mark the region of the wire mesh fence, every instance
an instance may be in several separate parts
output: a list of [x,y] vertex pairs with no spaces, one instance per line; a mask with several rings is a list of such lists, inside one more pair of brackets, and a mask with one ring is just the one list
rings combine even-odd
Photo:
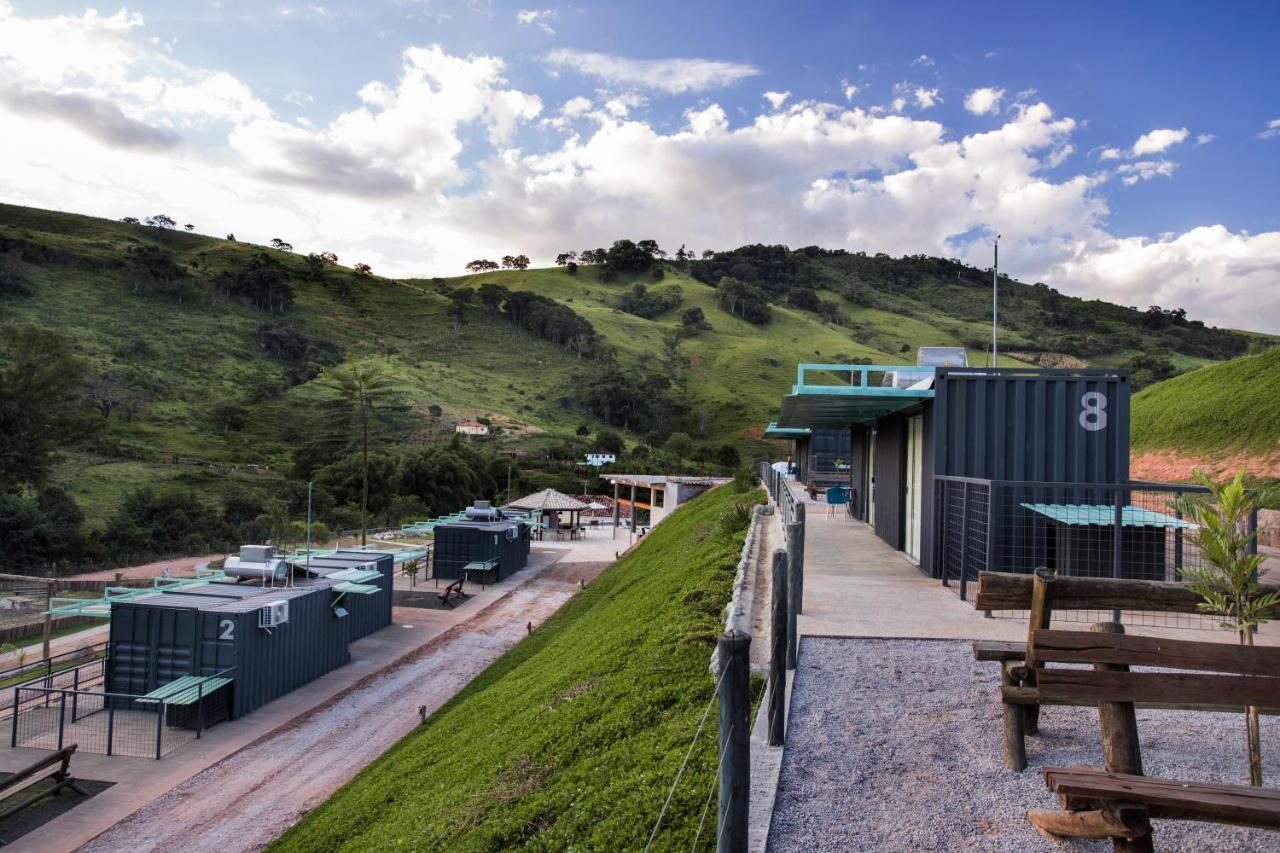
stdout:
[[[936,539],[933,574],[967,601],[980,571],[1030,573],[1043,566],[1062,576],[1181,582],[1186,580],[1186,570],[1205,566],[1194,540],[1195,525],[1184,518],[1178,500],[1187,493],[1207,491],[1197,486],[1151,483],[1095,484],[1007,481],[942,476],[936,477]],[[1194,614],[1136,611],[1122,615],[1122,620],[1134,624],[1203,629],[1213,628],[1218,620]],[[1054,616],[1071,621],[1100,621],[1113,619],[1112,612],[1068,611]],[[991,615],[1024,617],[1026,613],[993,611]]]
[[231,686],[226,673],[192,680],[191,686],[162,698],[106,691],[107,660],[97,660],[71,669],[59,671],[15,687],[10,712],[10,746],[57,750],[75,742],[81,751],[103,754],[160,758],[203,734],[203,730],[230,717]]

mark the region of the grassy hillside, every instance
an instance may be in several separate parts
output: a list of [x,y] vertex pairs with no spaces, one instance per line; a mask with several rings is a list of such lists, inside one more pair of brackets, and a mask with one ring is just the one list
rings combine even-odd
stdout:
[[[583,403],[583,387],[612,364],[622,371],[624,385],[654,376],[670,381],[659,430],[626,434],[628,444],[661,442],[661,431],[687,432],[707,452],[734,443],[745,458],[762,450],[758,429],[775,415],[799,361],[911,362],[917,345],[956,345],[970,348],[971,363],[982,364],[988,329],[988,282],[981,271],[935,258],[900,258],[778,247],[745,247],[700,261],[660,264],[661,281],[642,271],[603,281],[600,266],[583,265],[575,276],[561,269],[507,270],[448,279],[394,281],[332,265],[314,267],[297,254],[226,240],[75,215],[0,205],[0,332],[28,324],[65,334],[114,402],[99,440],[72,449],[55,475],[97,525],[141,485],[179,486],[212,498],[244,490],[276,495],[289,486],[286,474],[317,420],[315,377],[327,366],[361,360],[380,360],[405,379],[407,411],[397,424],[396,441],[441,441],[455,421],[486,416],[505,430],[493,444],[537,452],[609,426]],[[1098,364],[1117,364],[1154,348],[1176,368],[1187,368],[1246,345],[1247,335],[1208,329],[1188,319],[1064,297],[1045,286],[1002,282],[1002,353],[1051,349]],[[487,283],[541,294],[590,322],[612,361],[595,361],[535,336],[479,304],[455,305],[452,295]],[[727,274],[766,291],[773,320],[756,326],[721,309],[713,285]],[[263,265],[280,272],[293,292],[292,304],[267,310],[230,286]],[[637,282],[668,293],[679,287],[678,305],[648,320],[619,310],[619,303]],[[700,307],[709,327],[692,336],[677,336],[681,311]]]
[[[660,525],[635,549],[410,734],[282,837],[273,850],[492,850],[525,847],[537,850],[624,850],[643,846],[714,689],[707,663],[728,597],[744,531],[733,505],[762,501],[762,492],[738,493],[727,485],[697,498]],[[716,717],[713,713],[696,745],[657,838],[658,849],[691,849],[716,766]],[[714,849],[714,831],[704,827],[697,849]]]
[[1134,396],[1132,403],[1132,446],[1138,450],[1167,450],[1216,453],[1245,451],[1265,456],[1280,455],[1280,346],[1258,354],[1204,367],[1146,388]]

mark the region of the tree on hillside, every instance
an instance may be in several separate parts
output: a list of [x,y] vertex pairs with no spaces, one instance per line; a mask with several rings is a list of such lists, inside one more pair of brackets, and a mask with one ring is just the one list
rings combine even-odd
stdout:
[[346,422],[351,442],[359,448],[361,463],[361,545],[367,544],[368,487],[369,481],[369,454],[371,443],[377,438],[382,422],[382,415],[398,394],[401,382],[386,366],[376,362],[366,362],[335,367],[327,371],[317,383],[325,395],[325,406],[336,416]]
[[292,252],[293,248],[292,244],[277,237],[271,239],[270,244],[272,248],[283,251]]
[[714,250],[707,249],[701,252],[701,258],[704,260],[709,260],[713,258],[716,254]]
[[[1270,505],[1280,497],[1280,490],[1274,486],[1246,490],[1243,468],[1229,481],[1217,484],[1199,471],[1193,472],[1200,484],[1210,491],[1206,494],[1184,494],[1176,504],[1194,527],[1188,536],[1199,549],[1204,566],[1182,568],[1189,585],[1204,600],[1198,607],[1204,612],[1223,617],[1220,627],[1236,632],[1240,645],[1253,646],[1255,631],[1280,604],[1280,593],[1263,593],[1259,580],[1268,570],[1261,565],[1267,556],[1256,551],[1257,532],[1250,523],[1260,507]],[[1258,707],[1246,708],[1246,743],[1251,785],[1263,785]]]
[[513,258],[512,263],[513,268],[520,270],[524,270],[528,268],[531,262],[529,257],[524,254],[518,254]]
[[7,332],[4,349],[7,353],[0,360],[0,492],[14,492],[25,486],[38,487],[45,482],[62,449],[93,434],[101,428],[101,420],[82,409],[81,395],[88,370],[86,363],[74,354],[67,339],[51,331],[27,327],[20,327]]
[[139,218],[131,216],[126,216],[121,219],[121,222],[128,224],[139,224]]
[[621,454],[625,447],[625,442],[620,434],[612,430],[601,430],[596,434],[595,441],[595,446],[599,449],[616,454]]
[[476,295],[482,305],[489,311],[495,311],[499,310],[510,294],[509,290],[503,286],[491,283],[484,283],[477,288]]
[[576,261],[578,257],[577,253],[573,251],[559,253],[556,257],[555,262],[558,266],[565,266]]
[[372,274],[372,269],[370,265],[366,263],[356,263],[353,267],[354,271],[358,274],[367,276]]
[[164,214],[156,214],[145,218],[144,223],[149,226],[165,229],[172,229],[176,227],[177,223],[174,219]]
[[463,328],[465,324],[465,306],[470,300],[471,291],[465,290],[454,291],[450,296],[450,306],[447,313],[455,336],[461,342]]
[[692,438],[688,434],[681,432],[674,432],[667,439],[664,446],[678,459],[684,459],[689,458],[692,454],[694,446]]
[[472,273],[477,273],[495,270],[499,269],[499,264],[491,260],[484,259],[473,260],[466,264],[465,268]]
[[580,263],[591,265],[597,265],[605,263],[607,256],[607,251],[602,248],[583,250],[579,255]]
[[184,229],[188,232],[194,231],[195,225],[190,223],[184,224]]
[[743,282],[731,276],[726,276],[721,278],[717,286],[717,302],[724,310],[753,324],[762,325],[770,321],[772,314],[767,295],[762,289]]

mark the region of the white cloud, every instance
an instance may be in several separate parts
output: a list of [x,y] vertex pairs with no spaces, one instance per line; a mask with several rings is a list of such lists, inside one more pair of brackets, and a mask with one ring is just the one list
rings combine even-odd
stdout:
[[998,55],[998,51],[992,50],[988,51],[984,54],[984,58],[989,59],[995,59]]
[[548,54],[547,59],[552,65],[571,68],[584,75],[591,76],[616,85],[637,86],[672,93],[696,92],[733,85],[743,79],[761,74],[761,70],[750,64],[695,58],[678,58],[645,60],[620,57],[607,54],[566,49],[557,49]]
[[933,66],[936,62],[926,54],[922,54],[910,62],[910,66],[924,67]]
[[301,107],[314,102],[314,97],[307,93],[294,90],[285,95],[285,101],[296,106]]
[[773,91],[764,92],[763,98],[769,102],[774,110],[780,109],[789,97],[791,93],[788,91],[779,92]]
[[928,109],[943,100],[938,96],[939,88],[927,89],[918,86],[914,91],[914,98],[917,105],[922,109]]
[[1216,139],[1216,135],[1211,133],[1201,133],[1196,136],[1194,145],[1198,146],[1208,144]]
[[556,15],[553,9],[537,10],[522,9],[516,12],[516,21],[522,25],[535,25],[548,35],[554,35],[555,31],[548,21]]
[[[642,232],[664,243],[724,247],[760,242],[958,257],[983,266],[989,262],[988,234],[999,229],[1006,268],[1020,278],[1123,304],[1178,306],[1212,323],[1280,332],[1280,232],[1249,235],[1210,222],[1177,235],[1118,238],[1109,232],[1107,195],[1125,182],[1167,175],[1175,166],[1151,156],[1092,173],[1060,175],[1080,126],[1043,103],[1015,104],[991,130],[959,136],[938,121],[816,100],[791,100],[730,123],[725,107],[706,99],[685,111],[682,125],[669,129],[637,113],[641,95],[625,87],[564,101],[541,134],[516,135],[541,117],[541,100],[503,80],[505,64],[498,56],[454,56],[435,46],[404,50],[396,77],[362,86],[355,107],[323,117],[310,110],[314,128],[285,122],[227,71],[183,66],[141,36],[141,20],[126,14],[17,20],[0,1],[0,47],[7,95],[0,105],[6,152],[0,163],[0,193],[6,201],[116,217],[164,210],[208,233],[234,233],[259,243],[282,232],[302,251],[329,250],[389,274],[450,274],[471,259],[520,250],[545,263],[568,245],[605,245],[620,236]],[[150,130],[184,135],[178,144],[149,144]],[[34,97],[31,104],[13,104],[13,91]],[[83,45],[84,50],[59,52],[59,43]]]
[[1268,122],[1266,128],[1257,134],[1258,138],[1263,139],[1269,139],[1280,135],[1280,119],[1275,119]]
[[604,104],[604,109],[611,115],[617,118],[626,117],[634,109],[647,105],[648,101],[643,95],[635,92],[627,92],[608,100]]
[[1115,169],[1116,174],[1122,176],[1122,181],[1125,186],[1132,186],[1140,181],[1147,180],[1158,176],[1171,177],[1177,167],[1175,163],[1165,160],[1157,161],[1141,161],[1122,164]]
[[1131,150],[1132,156],[1139,157],[1162,152],[1173,146],[1181,143],[1188,137],[1189,131],[1185,128],[1179,129],[1157,129],[1138,137]]
[[851,102],[853,98],[860,90],[858,86],[842,79],[841,84],[841,90],[846,102]]
[[989,87],[981,87],[973,90],[965,97],[964,106],[967,111],[976,115],[996,114],[999,110],[1000,103],[1005,94],[1005,90],[1001,88]]
[[1106,147],[1099,152],[1099,159],[1104,160],[1112,160],[1121,159],[1127,156],[1126,152],[1114,147]]

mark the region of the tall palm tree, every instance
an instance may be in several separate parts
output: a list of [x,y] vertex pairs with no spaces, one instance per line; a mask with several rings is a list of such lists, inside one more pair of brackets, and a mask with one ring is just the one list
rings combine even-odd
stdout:
[[400,389],[403,380],[391,373],[383,363],[369,361],[330,368],[316,383],[325,393],[327,407],[346,419],[351,429],[350,436],[352,443],[358,443],[361,451],[362,488],[361,495],[361,545],[367,544],[367,520],[369,457],[370,442],[376,435],[383,411],[388,408]]

